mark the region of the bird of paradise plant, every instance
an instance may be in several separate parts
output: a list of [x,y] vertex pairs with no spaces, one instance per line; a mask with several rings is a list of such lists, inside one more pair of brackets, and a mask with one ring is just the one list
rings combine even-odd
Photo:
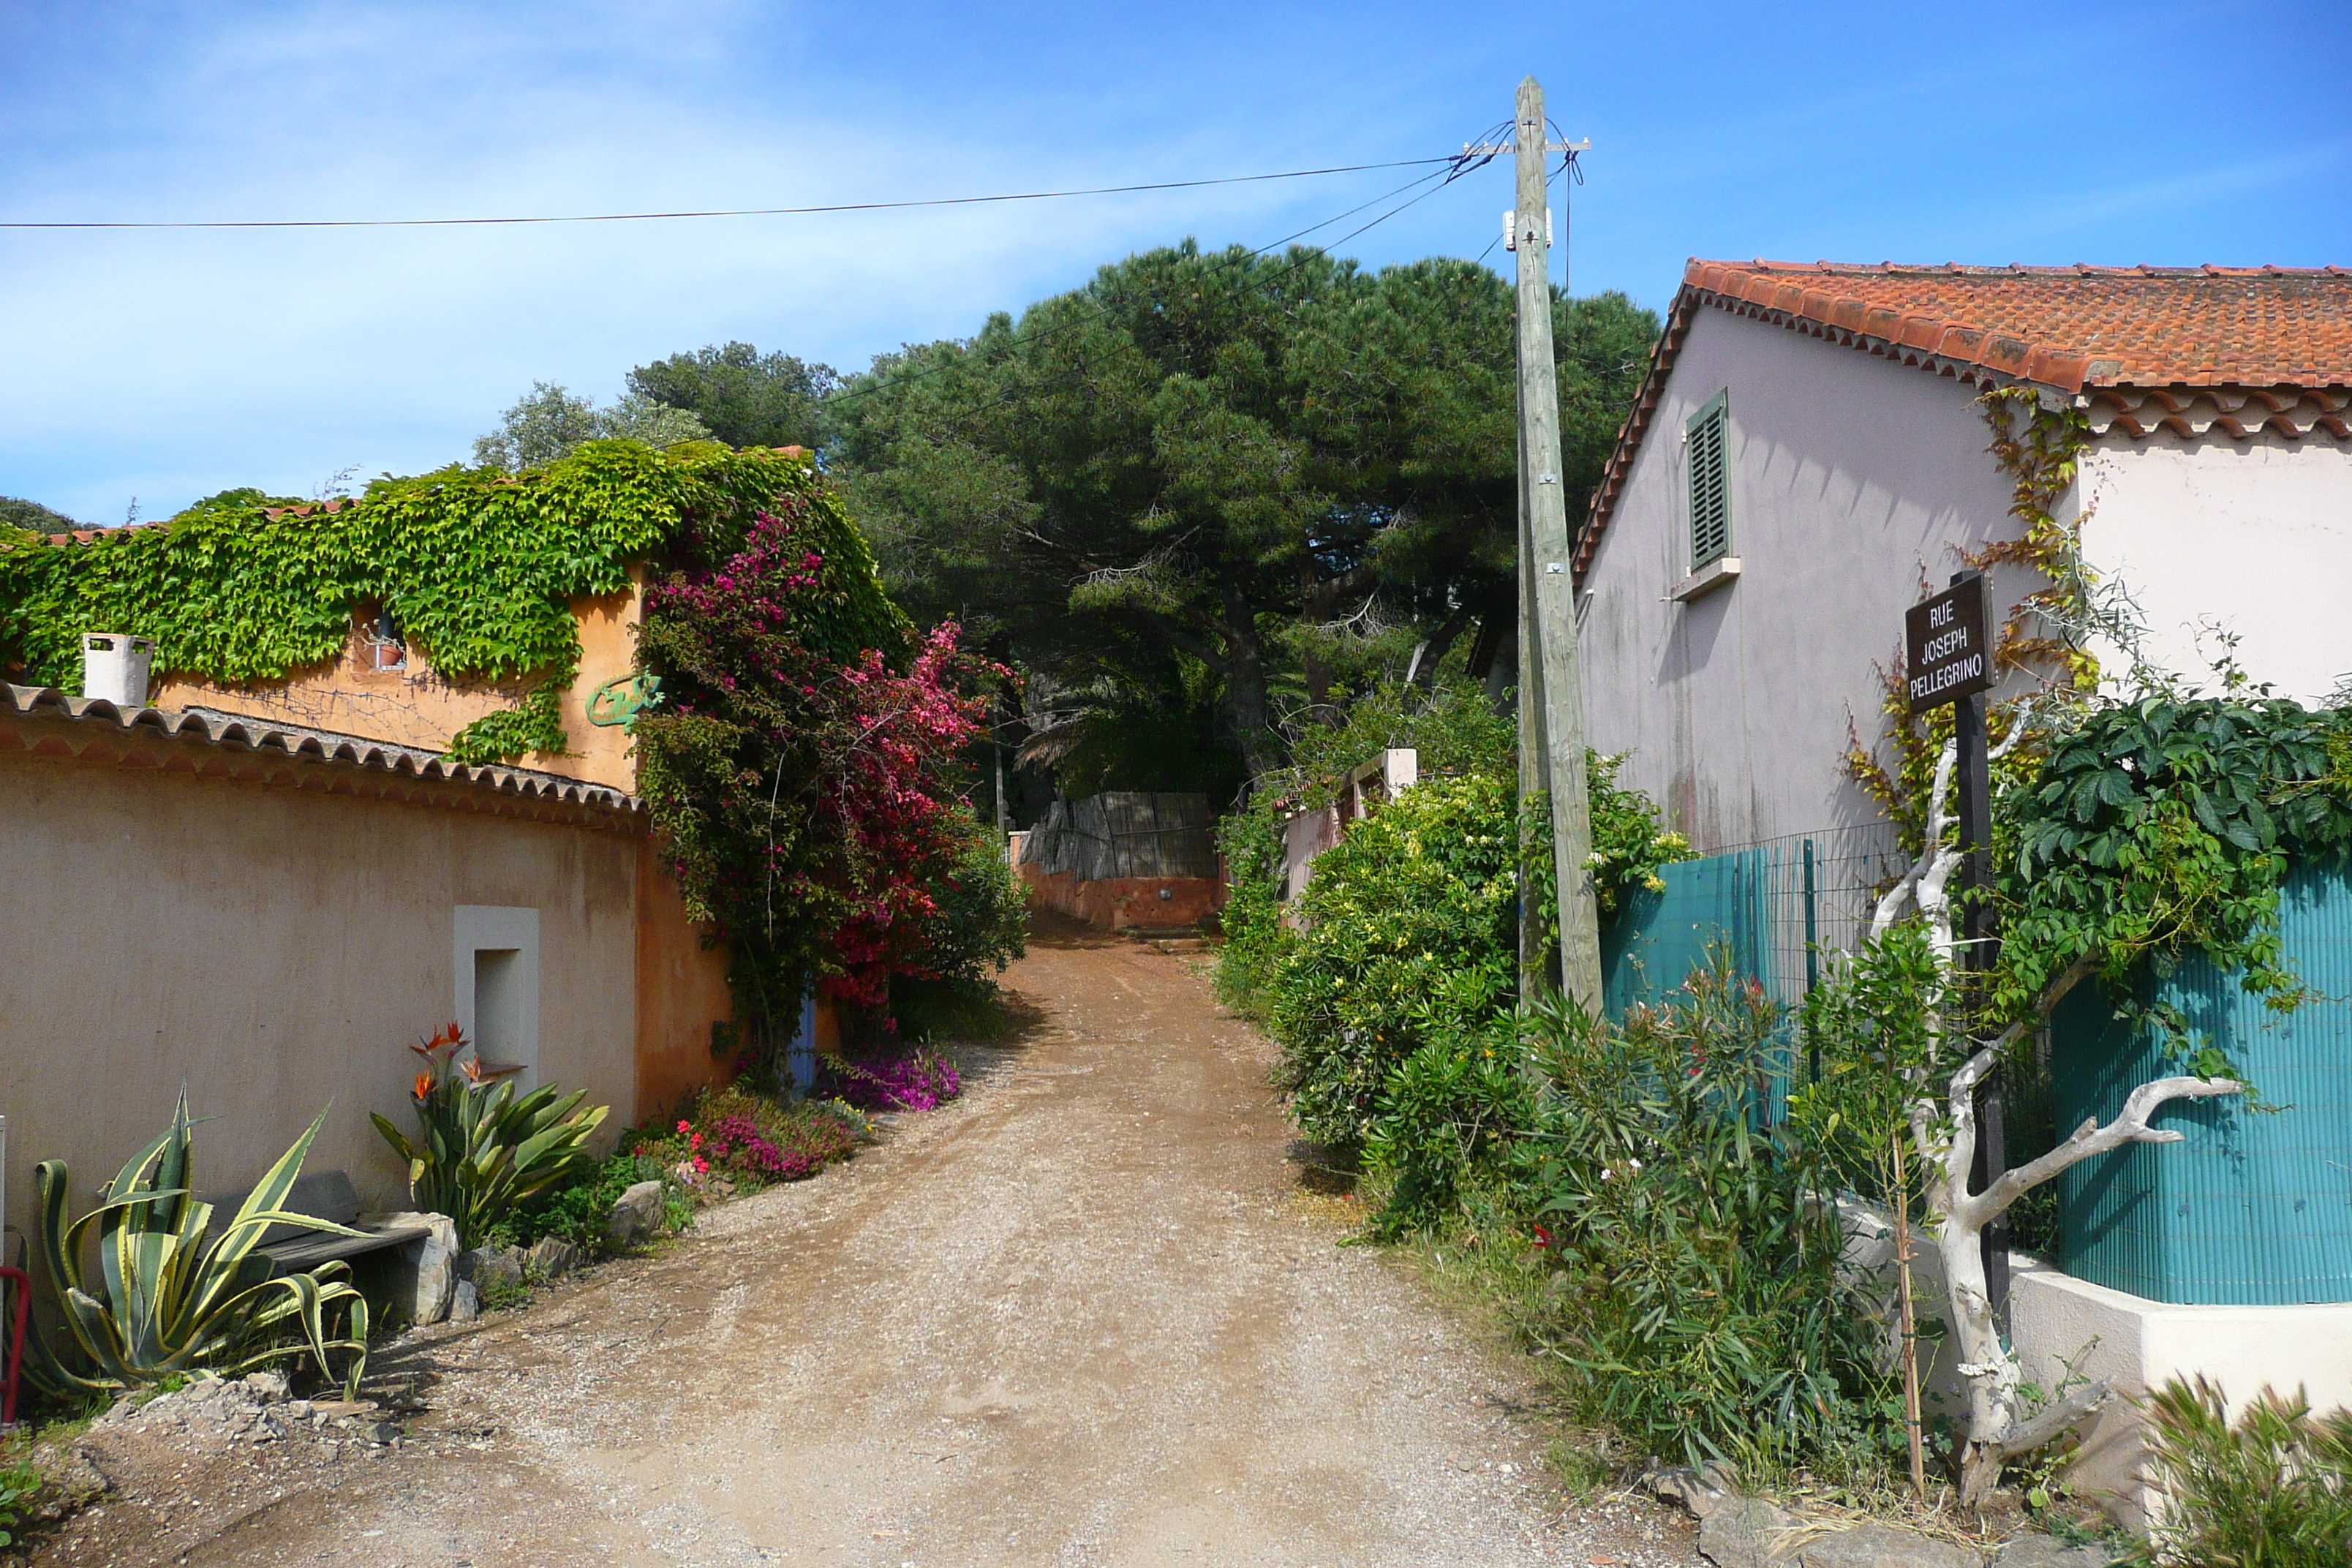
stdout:
[[412,1088],[420,1132],[413,1140],[380,1113],[371,1117],[378,1131],[408,1164],[412,1195],[419,1208],[450,1215],[465,1246],[479,1246],[495,1226],[519,1205],[562,1184],[589,1163],[584,1144],[609,1113],[609,1106],[581,1110],[584,1089],[562,1098],[554,1086],[543,1086],[517,1097],[511,1079],[516,1068],[486,1066],[472,1053],[459,1026],[454,1023],[410,1048],[425,1061]]
[[[340,1235],[359,1235],[338,1224],[289,1211],[283,1206],[326,1115],[323,1111],[250,1192],[224,1228],[214,1234],[215,1207],[193,1195],[192,1119],[184,1089],[169,1129],[134,1155],[101,1190],[100,1206],[68,1222],[69,1171],[66,1161],[44,1161],[36,1169],[44,1262],[61,1301],[61,1322],[79,1354],[58,1354],[39,1337],[27,1344],[34,1379],[58,1394],[110,1393],[201,1367],[234,1373],[309,1352],[331,1381],[330,1351],[349,1352],[344,1393],[353,1398],[364,1366],[369,1321],[366,1300],[348,1280],[348,1264],[334,1260],[301,1273],[272,1279],[273,1260],[257,1248],[271,1226],[287,1225]],[[85,1238],[95,1224],[100,1270],[93,1277],[82,1268]],[[328,1321],[339,1308],[347,1332],[329,1338]],[[289,1343],[280,1336],[288,1325],[299,1325],[302,1341]]]

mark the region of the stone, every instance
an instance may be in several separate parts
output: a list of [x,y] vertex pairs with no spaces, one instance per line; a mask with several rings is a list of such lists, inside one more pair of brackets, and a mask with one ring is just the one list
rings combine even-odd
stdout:
[[2117,1560],[2114,1552],[2099,1545],[2068,1546],[2051,1536],[2037,1531],[2019,1536],[2002,1546],[1993,1559],[1994,1568],[2107,1568]]
[[1870,1521],[1828,1534],[1812,1537],[1781,1560],[1801,1568],[1983,1568],[1983,1556],[1975,1550],[1885,1524]]
[[289,1384],[284,1373],[265,1371],[254,1373],[237,1381],[248,1399],[254,1404],[262,1405],[284,1402],[289,1396]]
[[665,1206],[663,1184],[656,1178],[630,1185],[615,1203],[607,1224],[607,1239],[615,1249],[642,1246],[659,1233]]
[[368,1223],[393,1228],[422,1227],[427,1232],[390,1253],[383,1266],[393,1312],[417,1325],[436,1323],[446,1317],[457,1279],[454,1263],[460,1249],[454,1221],[447,1215],[426,1212],[401,1212],[363,1216]]
[[450,1322],[463,1322],[472,1321],[478,1313],[478,1291],[472,1280],[460,1280],[454,1289],[447,1318]]
[[1730,1495],[1701,1519],[1697,1543],[1700,1553],[1720,1568],[1788,1568],[1795,1555],[1779,1552],[1799,1524],[1792,1515],[1762,1499]]
[[584,1255],[577,1246],[564,1239],[551,1236],[542,1237],[530,1247],[525,1257],[524,1268],[526,1275],[551,1279],[572,1271],[584,1261]]
[[1723,1461],[1710,1460],[1703,1471],[1689,1466],[1664,1468],[1653,1458],[1640,1479],[1640,1484],[1663,1500],[1681,1502],[1695,1517],[1704,1519],[1732,1500],[1736,1471]]
[[523,1283],[522,1255],[520,1248],[483,1247],[470,1249],[457,1256],[457,1271],[460,1281],[475,1286],[478,1303],[480,1297],[497,1288],[518,1288]]

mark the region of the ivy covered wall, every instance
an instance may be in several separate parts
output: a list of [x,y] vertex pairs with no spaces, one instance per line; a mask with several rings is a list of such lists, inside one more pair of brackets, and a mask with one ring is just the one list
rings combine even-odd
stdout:
[[449,740],[451,754],[476,763],[568,750],[557,699],[576,673],[581,650],[571,599],[622,592],[640,562],[698,563],[711,541],[737,539],[762,508],[789,494],[807,499],[803,527],[814,531],[824,561],[823,582],[797,606],[810,644],[845,660],[877,647],[897,661],[910,647],[907,621],[884,595],[865,542],[804,454],[694,442],[661,450],[631,441],[592,441],[553,464],[519,475],[455,467],[416,477],[377,479],[362,496],[331,508],[239,489],[202,500],[166,523],[103,531],[89,542],[52,544],[42,535],[0,527],[0,667],[15,680],[78,689],[82,632],[105,629],[155,639],[154,676],[182,675],[235,686],[277,682],[338,658],[362,606],[382,606],[437,673],[456,681],[532,680],[520,704],[471,723]]

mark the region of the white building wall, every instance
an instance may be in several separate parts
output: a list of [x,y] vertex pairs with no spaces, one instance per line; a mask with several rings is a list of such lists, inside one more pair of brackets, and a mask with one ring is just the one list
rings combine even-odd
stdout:
[[[2146,620],[2146,657],[2178,674],[2202,679],[2220,644],[2200,628],[2215,627],[2238,634],[2237,659],[2254,681],[2273,683],[2277,694],[2309,703],[2326,697],[2352,669],[2352,446],[2319,433],[2295,441],[2268,434],[2257,440],[2179,437],[2166,431],[2137,441],[2118,432],[2102,439],[2081,461],[2077,486],[2085,559],[2095,570],[2126,585]],[[2099,647],[2104,669],[2120,675],[2126,663],[2113,647]]]
[[[1621,778],[1650,794],[1702,853],[1792,833],[1879,820],[1879,808],[1842,773],[1850,719],[1866,742],[1879,736],[1881,691],[1874,670],[1900,653],[1903,610],[1962,566],[1961,553],[2013,533],[2011,483],[1986,452],[1990,435],[1971,387],[1784,329],[1706,309],[1693,321],[1631,476],[1582,586],[1592,595],[1581,635],[1589,732],[1600,751],[1631,753]],[[1738,580],[1685,605],[1666,597],[1690,570],[1682,433],[1690,415],[1728,388],[1731,552],[1743,564]]]

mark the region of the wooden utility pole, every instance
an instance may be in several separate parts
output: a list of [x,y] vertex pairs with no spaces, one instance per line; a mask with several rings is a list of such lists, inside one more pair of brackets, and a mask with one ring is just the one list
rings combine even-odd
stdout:
[[[1548,142],[1542,88],[1531,75],[1518,86],[1514,144],[1517,189],[1511,232],[1517,260],[1517,293],[1520,492],[1520,783],[1549,790],[1560,927],[1562,991],[1596,1013],[1602,1004],[1597,904],[1591,866],[1591,826],[1572,565],[1562,479],[1549,255],[1551,238],[1545,167],[1549,153],[1579,150]],[[1523,921],[1534,900],[1523,896]]]

